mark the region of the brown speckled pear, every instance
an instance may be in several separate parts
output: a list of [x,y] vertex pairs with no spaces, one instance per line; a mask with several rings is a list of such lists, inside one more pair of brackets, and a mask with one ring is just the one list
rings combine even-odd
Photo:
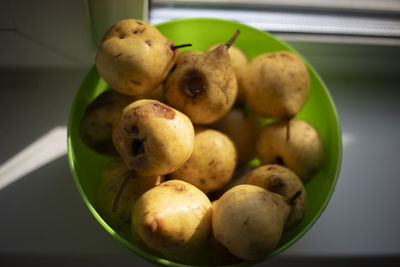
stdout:
[[235,145],[237,152],[239,165],[244,165],[246,164],[255,157],[255,144],[259,133],[261,129],[255,114],[245,107],[234,106],[225,116],[218,121],[211,125],[211,127],[216,129],[227,135],[231,139]]
[[96,58],[96,66],[99,73],[104,80],[114,89],[124,94],[136,96],[144,95],[157,88],[164,80],[175,63],[178,55],[178,51],[172,42],[165,37],[153,26],[143,21],[135,19],[127,19],[119,22],[110,28],[104,36],[98,48]]
[[151,189],[142,195],[137,201],[132,211],[132,231],[134,235],[138,235],[144,242],[149,247],[161,253],[168,259],[175,260],[181,262],[186,262],[201,251],[205,245],[211,233],[211,223],[212,207],[211,203],[205,194],[194,186],[186,182],[178,180],[169,180]]
[[306,66],[300,57],[292,52],[283,51],[281,52],[267,53],[258,56],[249,62],[243,84],[246,98],[246,101],[253,110],[261,116],[268,117],[286,119],[295,116],[301,109],[308,98],[310,87],[309,75]]
[[224,193],[213,206],[212,221],[212,226],[214,235],[217,241],[223,245],[234,255],[240,258],[248,260],[258,260],[265,257],[276,248],[281,237],[284,225],[290,213],[291,208],[284,197],[280,195],[266,190],[260,187],[253,185],[245,184],[236,186]]
[[[305,183],[312,179],[319,171],[324,163],[325,153],[324,145],[321,137],[317,130],[310,124],[304,120],[296,119],[292,119],[288,121],[277,122],[266,125],[262,130],[258,138],[256,145],[256,152],[262,164],[267,164],[276,163],[287,167],[296,173],[301,179]],[[288,136],[288,126],[290,129],[290,133]]]
[[[245,99],[243,85],[244,75],[245,77],[246,66],[249,61],[248,57],[247,56],[243,50],[237,46],[233,45],[228,49],[228,51],[237,80],[238,86],[238,92],[236,102],[239,103],[244,103]],[[210,51],[214,49],[221,44],[214,44],[207,49],[207,51]]]
[[263,165],[251,171],[247,176],[245,182],[246,184],[250,184],[258,186],[270,191],[281,195],[288,199],[293,196],[296,192],[301,191],[301,193],[292,205],[292,210],[288,219],[285,224],[284,231],[290,230],[301,222],[306,211],[307,203],[307,194],[301,179],[291,170],[283,166],[275,164],[266,164],[268,165]]
[[121,94],[114,90],[107,90],[95,98],[88,106],[80,123],[79,130],[80,135],[84,143],[99,153],[110,155],[118,155],[117,151],[116,151],[112,141],[112,127],[113,123],[120,115],[124,107],[134,101],[134,97]]
[[210,129],[203,127],[195,126],[195,136],[193,152],[188,160],[184,165],[168,175],[173,179],[177,179],[186,181],[194,185],[205,193],[207,193],[221,189],[224,186],[231,180],[236,166],[237,158],[237,153],[234,145],[228,136],[216,130]]
[[173,107],[188,115],[194,124],[208,124],[216,121],[226,114],[233,105],[236,99],[237,93],[237,83],[235,75],[228,52],[228,49],[238,33],[238,31],[228,44],[223,44],[212,50],[204,53],[191,51],[181,53],[177,61],[175,69],[169,74],[164,87],[166,101]]
[[129,168],[134,170],[141,175],[164,175],[177,169],[183,165],[188,159],[192,153],[194,141],[194,127],[190,120],[187,116],[163,103],[156,100],[143,99],[136,101],[124,108],[120,118],[117,119],[113,126],[112,138],[117,151]]
[[104,220],[112,227],[116,230],[129,231],[131,223],[131,212],[136,201],[140,196],[148,190],[160,184],[165,179],[161,176],[141,176],[133,171],[129,171],[122,159],[118,157],[110,161],[102,171],[96,186],[95,201],[95,205],[96,209]]

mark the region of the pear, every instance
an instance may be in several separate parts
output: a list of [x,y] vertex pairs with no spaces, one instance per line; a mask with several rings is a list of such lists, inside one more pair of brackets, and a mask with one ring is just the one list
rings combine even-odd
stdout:
[[246,101],[253,110],[260,115],[266,117],[286,119],[294,117],[298,113],[305,103],[308,97],[310,84],[308,71],[302,59],[297,55],[291,52],[285,51],[261,54],[248,63],[245,78],[243,83],[246,99]]
[[95,201],[95,205],[96,209],[102,218],[116,231],[129,231],[131,223],[131,212],[136,201],[140,196],[148,190],[160,184],[165,179],[161,176],[140,176],[135,172],[128,169],[122,159],[118,157],[110,161],[102,171],[96,186]]
[[123,108],[135,100],[134,97],[121,94],[114,90],[106,90],[95,98],[87,107],[79,126],[79,133],[84,143],[97,152],[102,154],[113,155],[118,155],[117,151],[116,151],[112,141],[112,127],[113,123],[120,115]]
[[220,189],[230,181],[233,175],[236,166],[237,154],[234,144],[226,135],[216,130],[210,129],[204,127],[196,126],[195,129],[195,135],[193,151],[189,159],[185,162],[183,166],[169,174],[169,178],[183,180],[194,185],[206,194]]
[[[236,186],[227,191],[214,204],[212,216],[212,226],[214,235],[217,241],[223,245],[234,255],[242,259],[249,260],[258,260],[265,257],[276,248],[282,234],[285,223],[291,211],[291,203],[282,196],[254,185],[245,184]],[[296,198],[298,194],[292,197]]]
[[172,72],[167,77],[164,87],[165,98],[168,104],[188,115],[194,124],[209,124],[215,122],[226,114],[233,105],[235,101],[237,93],[237,83],[236,79],[229,55],[228,50],[232,43],[236,38],[240,31],[237,31],[230,41],[208,52],[203,53],[194,51],[189,51],[181,53]]
[[293,204],[292,211],[285,224],[284,231],[289,231],[299,224],[303,218],[306,210],[307,202],[307,194],[301,179],[291,170],[283,166],[275,164],[268,164],[259,167],[251,171],[246,177],[245,183],[259,186],[265,189],[283,196],[288,199],[293,196],[296,192],[301,191],[301,195],[296,200]]
[[121,115],[115,122],[113,126],[112,138],[116,149],[121,156],[128,168],[134,170],[141,175],[164,175],[177,169],[183,165],[189,158],[193,150],[194,142],[194,129],[193,125],[188,117],[182,113],[157,100],[141,99],[130,104],[124,108]]
[[175,46],[173,42],[165,37],[153,26],[141,20],[133,19],[127,19],[118,22],[107,31],[98,47],[96,57],[96,67],[101,77],[114,89],[124,94],[135,96],[145,95],[156,88],[163,82],[175,63],[178,56],[178,46]]
[[178,180],[169,180],[151,189],[142,195],[136,202],[132,212],[132,232],[140,237],[147,246],[159,252],[168,259],[183,262],[191,261],[192,257],[201,252],[204,248],[211,233],[211,225],[212,205],[206,195],[194,186],[186,182]]
[[[256,152],[262,164],[267,164],[276,163],[287,167],[296,173],[305,184],[318,173],[324,163],[325,153],[324,145],[321,137],[317,130],[310,124],[303,120],[295,119],[271,123],[264,126],[258,138],[256,145]],[[290,134],[288,134],[287,129],[290,129]]]
[[244,165],[246,164],[255,157],[255,144],[259,133],[261,128],[257,119],[254,113],[250,111],[247,107],[243,106],[234,106],[225,116],[218,121],[211,125],[211,127],[216,129],[227,135],[231,139],[235,145],[237,152],[239,165]]
[[[228,51],[237,80],[238,84],[238,92],[236,102],[239,103],[245,103],[245,99],[243,86],[243,82],[246,70],[246,66],[249,61],[248,57],[244,51],[240,48],[238,46],[232,45],[231,46],[228,50]],[[218,46],[222,44],[218,43],[211,46],[206,51],[210,51],[214,49]]]

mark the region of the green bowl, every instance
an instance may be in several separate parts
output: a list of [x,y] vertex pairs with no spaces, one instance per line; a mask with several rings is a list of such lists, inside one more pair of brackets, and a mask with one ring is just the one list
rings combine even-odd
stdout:
[[[308,197],[308,207],[302,223],[289,232],[283,235],[277,248],[265,258],[271,257],[290,247],[308,231],[324,211],[334,191],[339,174],[341,164],[342,148],[340,124],[334,103],[327,88],[317,73],[305,59],[310,76],[311,88],[309,99],[297,117],[305,120],[312,124],[321,134],[326,150],[326,158],[322,170],[306,186]],[[103,167],[110,161],[110,157],[98,154],[86,146],[79,137],[78,126],[87,105],[98,95],[109,87],[93,67],[86,76],[76,94],[70,113],[68,128],[68,156],[72,173],[77,187],[84,201],[98,222],[115,238],[139,255],[152,262],[169,266],[189,266],[170,261],[156,256],[144,248],[135,243],[129,233],[122,233],[114,231],[100,216],[94,206],[94,195],[96,182]],[[242,49],[251,59],[262,53],[285,50],[292,51],[298,54],[293,48],[269,34],[237,22],[217,19],[201,18],[193,18],[189,19],[178,19],[156,25],[159,30],[168,38],[179,44],[192,43],[193,47],[181,49],[203,51],[214,43],[226,42],[238,28],[241,32],[234,44]],[[245,261],[235,266],[247,266],[257,263],[253,261]],[[199,261],[196,265],[205,264]]]

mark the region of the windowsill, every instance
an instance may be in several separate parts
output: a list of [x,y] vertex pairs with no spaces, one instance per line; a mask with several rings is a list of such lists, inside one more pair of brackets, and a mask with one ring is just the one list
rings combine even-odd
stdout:
[[155,24],[179,18],[205,17],[239,21],[250,26],[282,36],[282,39],[287,40],[340,43],[348,43],[384,45],[389,45],[400,46],[400,18],[387,16],[387,17],[372,16],[367,14],[355,16],[351,14],[341,13],[336,14],[332,13],[326,13],[324,14],[300,10],[294,11],[276,10],[230,9],[171,6],[155,5],[151,10],[150,15],[150,23]]

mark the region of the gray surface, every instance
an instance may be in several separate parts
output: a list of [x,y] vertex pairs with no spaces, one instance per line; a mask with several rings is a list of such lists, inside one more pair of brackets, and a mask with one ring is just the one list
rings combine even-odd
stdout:
[[[336,103],[342,127],[344,141],[342,170],[332,199],[322,216],[305,236],[286,251],[268,262],[269,266],[290,265],[330,264],[374,266],[379,262],[386,265],[398,263],[400,252],[400,215],[398,205],[399,171],[397,154],[400,149],[399,134],[400,56],[395,47],[361,47],[320,44],[293,43],[295,47],[315,66],[328,86]],[[102,229],[82,201],[72,179],[66,155],[31,173],[0,191],[0,266],[51,266],[56,264],[60,266],[89,266],[153,266],[131,252]],[[66,125],[70,106],[76,90],[88,69],[27,68],[29,69],[0,69],[1,85],[0,112],[2,116],[0,131],[0,164],[55,126]],[[258,266],[267,266],[266,262]]]

